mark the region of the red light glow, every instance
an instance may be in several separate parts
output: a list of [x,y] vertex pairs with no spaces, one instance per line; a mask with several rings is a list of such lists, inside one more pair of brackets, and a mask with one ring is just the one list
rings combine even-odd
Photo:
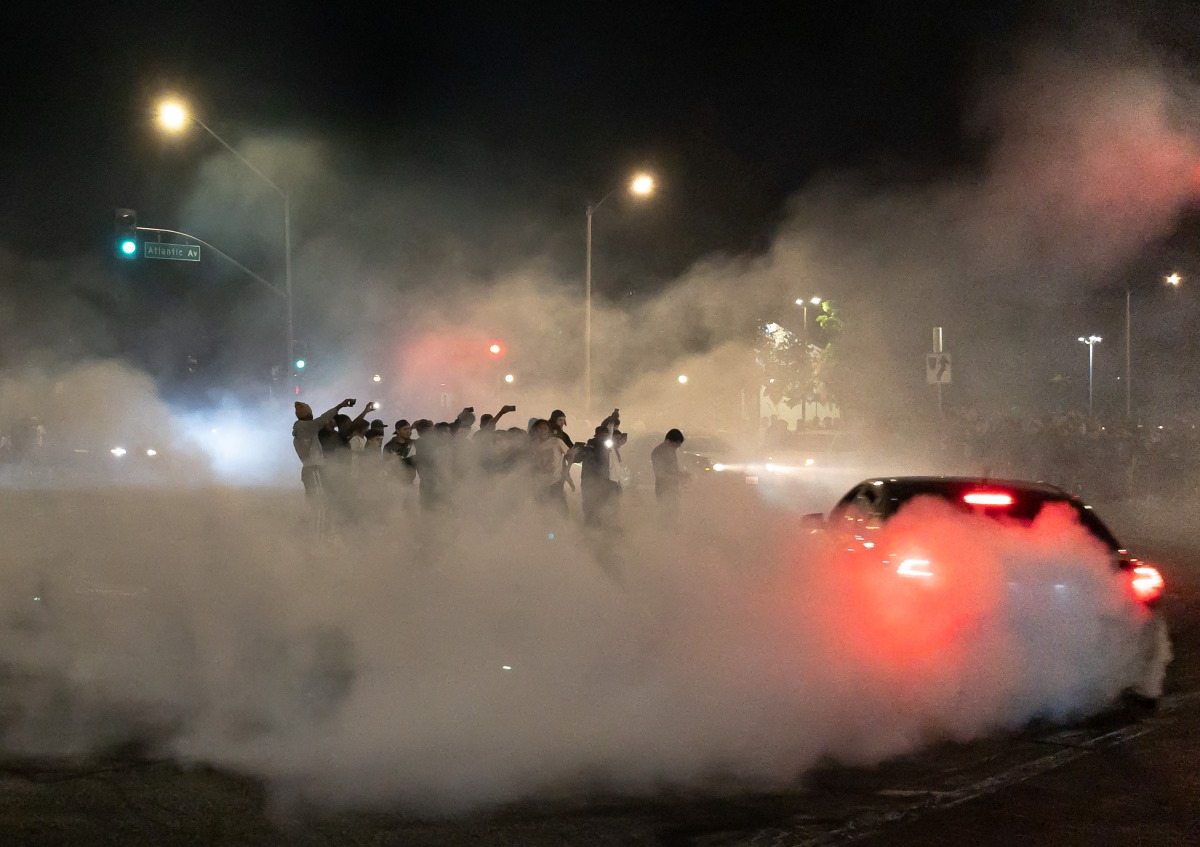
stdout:
[[970,505],[983,506],[1010,506],[1014,503],[1014,499],[1012,495],[1001,492],[972,492],[964,495],[963,500]]
[[1131,583],[1134,593],[1140,601],[1148,603],[1158,599],[1162,595],[1165,583],[1161,574],[1156,568],[1146,565],[1140,565],[1133,568],[1133,578]]

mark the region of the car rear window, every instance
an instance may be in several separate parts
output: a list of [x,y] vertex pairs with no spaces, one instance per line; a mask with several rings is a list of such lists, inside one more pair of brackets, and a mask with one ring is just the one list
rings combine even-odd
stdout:
[[893,483],[887,487],[882,516],[886,519],[895,514],[905,503],[918,496],[936,496],[967,511],[976,509],[962,499],[968,493],[981,490],[1002,491],[1013,496],[1014,502],[1008,506],[989,506],[984,509],[985,514],[1003,517],[1025,523],[1032,522],[1046,504],[1053,503],[1065,503],[1075,510],[1081,524],[1095,537],[1115,552],[1121,548],[1111,532],[1091,509],[1086,508],[1078,501],[1063,493],[1051,490],[1023,488],[1005,485],[986,486],[980,483],[950,483],[938,481],[920,481],[897,484]]

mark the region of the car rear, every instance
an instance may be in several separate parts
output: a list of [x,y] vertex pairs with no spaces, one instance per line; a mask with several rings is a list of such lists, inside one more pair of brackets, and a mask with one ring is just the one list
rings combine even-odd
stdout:
[[[1060,628],[1074,640],[1087,631],[1093,633],[1095,649],[1127,655],[1129,686],[1144,696],[1157,697],[1170,650],[1163,620],[1155,610],[1166,584],[1158,569],[1129,555],[1090,507],[1053,486],[1035,483],[958,478],[898,478],[865,481],[849,493],[831,515],[845,559],[867,569],[870,589],[864,602],[876,609],[877,636],[907,646],[917,654],[962,636],[986,616],[1001,613],[1010,631],[1030,630],[1025,634],[1044,636],[1048,627]],[[987,529],[991,522],[1032,531],[1006,534]],[[955,514],[989,518],[985,524],[957,520]]]

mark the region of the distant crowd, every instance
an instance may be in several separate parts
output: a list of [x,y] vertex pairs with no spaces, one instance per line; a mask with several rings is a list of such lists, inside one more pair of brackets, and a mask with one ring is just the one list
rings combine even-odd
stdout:
[[[301,480],[322,529],[328,522],[354,520],[363,497],[386,491],[397,498],[412,498],[431,511],[455,501],[463,486],[492,485],[504,496],[523,496],[564,517],[568,514],[567,490],[576,491],[570,468],[580,464],[580,503],[585,523],[596,526],[613,522],[625,477],[622,453],[628,437],[620,428],[620,410],[614,409],[585,441],[574,441],[567,432],[567,416],[557,408],[546,418],[531,418],[525,426],[501,427],[501,419],[517,411],[515,406],[505,405],[494,414],[484,414],[476,420],[474,407],[465,407],[453,420],[437,422],[427,419],[394,421],[390,434],[383,419],[367,420],[377,404],[369,403],[353,418],[344,411],[357,405],[350,397],[316,417],[308,403],[296,402],[292,444],[301,463]],[[657,497],[667,510],[677,508],[679,491],[688,475],[680,469],[676,452],[685,439],[679,429],[671,429],[652,455]]]
[[1092,500],[1116,499],[1161,493],[1200,495],[1200,427],[1189,417],[1167,417],[1159,423],[1147,424],[1091,419],[1079,412],[1040,416],[1013,414],[985,414],[968,410],[948,416],[938,435],[938,457],[952,464],[966,463],[996,477],[1043,479]]

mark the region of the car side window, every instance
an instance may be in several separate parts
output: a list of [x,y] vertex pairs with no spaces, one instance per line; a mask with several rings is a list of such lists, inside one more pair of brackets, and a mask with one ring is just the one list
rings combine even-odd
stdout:
[[856,525],[863,525],[877,522],[879,517],[879,504],[880,494],[876,487],[871,485],[863,485],[854,489],[839,502],[832,512],[830,518],[831,523],[840,526],[845,526],[852,523]]

